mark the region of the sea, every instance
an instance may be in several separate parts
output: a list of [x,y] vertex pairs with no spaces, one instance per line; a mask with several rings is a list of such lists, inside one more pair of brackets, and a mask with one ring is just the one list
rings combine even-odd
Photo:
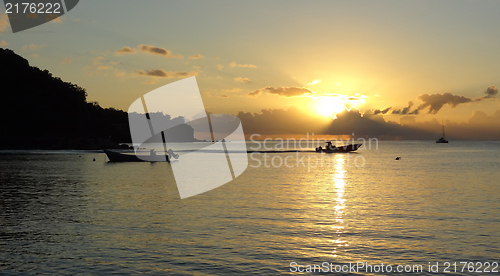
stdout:
[[275,141],[242,141],[234,143],[246,143],[249,150],[247,169],[233,181],[204,193],[181,200],[170,163],[109,163],[104,153],[97,151],[0,151],[0,275],[138,275],[371,275],[404,274],[427,275],[462,275],[499,274],[500,268],[500,142],[476,141],[452,141],[448,144],[437,144],[433,141],[378,141],[365,145],[355,153],[320,154],[312,151],[316,145],[283,144]]

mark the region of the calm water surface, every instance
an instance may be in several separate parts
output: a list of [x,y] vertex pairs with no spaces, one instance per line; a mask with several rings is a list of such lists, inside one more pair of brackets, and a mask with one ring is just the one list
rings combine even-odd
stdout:
[[[500,261],[500,159],[500,142],[454,142],[444,145],[427,142],[380,142],[378,147],[352,154],[328,154],[316,163],[317,153],[255,153],[250,156],[248,169],[236,180],[204,194],[180,201],[170,165],[166,163],[107,163],[103,153],[70,151],[58,152],[36,151],[0,152],[0,275],[48,274],[67,275],[149,274],[162,275],[269,275],[290,274],[290,263],[307,264],[363,262],[390,265],[424,265],[424,274],[428,274],[428,262]],[[402,157],[400,161],[394,160],[397,155]]]

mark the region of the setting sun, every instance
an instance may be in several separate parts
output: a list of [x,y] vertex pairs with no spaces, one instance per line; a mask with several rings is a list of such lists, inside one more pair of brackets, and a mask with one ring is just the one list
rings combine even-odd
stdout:
[[360,105],[364,104],[366,96],[357,94],[354,96],[350,96],[339,94],[323,94],[325,95],[313,97],[313,106],[311,110],[312,111],[318,114],[335,119],[337,118],[337,114],[345,110],[350,111],[353,107],[359,108]]
[[334,120],[335,118],[336,113],[342,112],[345,108],[345,104],[349,102],[344,99],[338,97],[326,96],[322,96],[324,97],[320,97],[316,100],[317,102],[315,108],[318,113],[324,116],[328,116],[333,118]]

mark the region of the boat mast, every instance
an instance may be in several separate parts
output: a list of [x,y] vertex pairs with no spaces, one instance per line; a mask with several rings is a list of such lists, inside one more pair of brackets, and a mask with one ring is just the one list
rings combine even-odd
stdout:
[[445,135],[444,126],[444,119],[442,122],[443,134],[443,139]]

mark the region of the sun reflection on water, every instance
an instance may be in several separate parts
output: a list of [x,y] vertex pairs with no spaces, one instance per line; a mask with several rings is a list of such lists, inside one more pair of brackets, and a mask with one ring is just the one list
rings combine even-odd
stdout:
[[336,196],[335,199],[336,205],[334,206],[335,214],[335,219],[336,225],[331,227],[336,230],[336,239],[332,240],[335,245],[332,255],[337,258],[337,253],[341,250],[340,248],[349,246],[348,242],[342,239],[342,233],[344,233],[345,225],[344,226],[345,192],[345,188],[346,184],[345,180],[346,176],[346,156],[343,154],[337,154],[335,157],[335,173],[332,178],[335,192]]

